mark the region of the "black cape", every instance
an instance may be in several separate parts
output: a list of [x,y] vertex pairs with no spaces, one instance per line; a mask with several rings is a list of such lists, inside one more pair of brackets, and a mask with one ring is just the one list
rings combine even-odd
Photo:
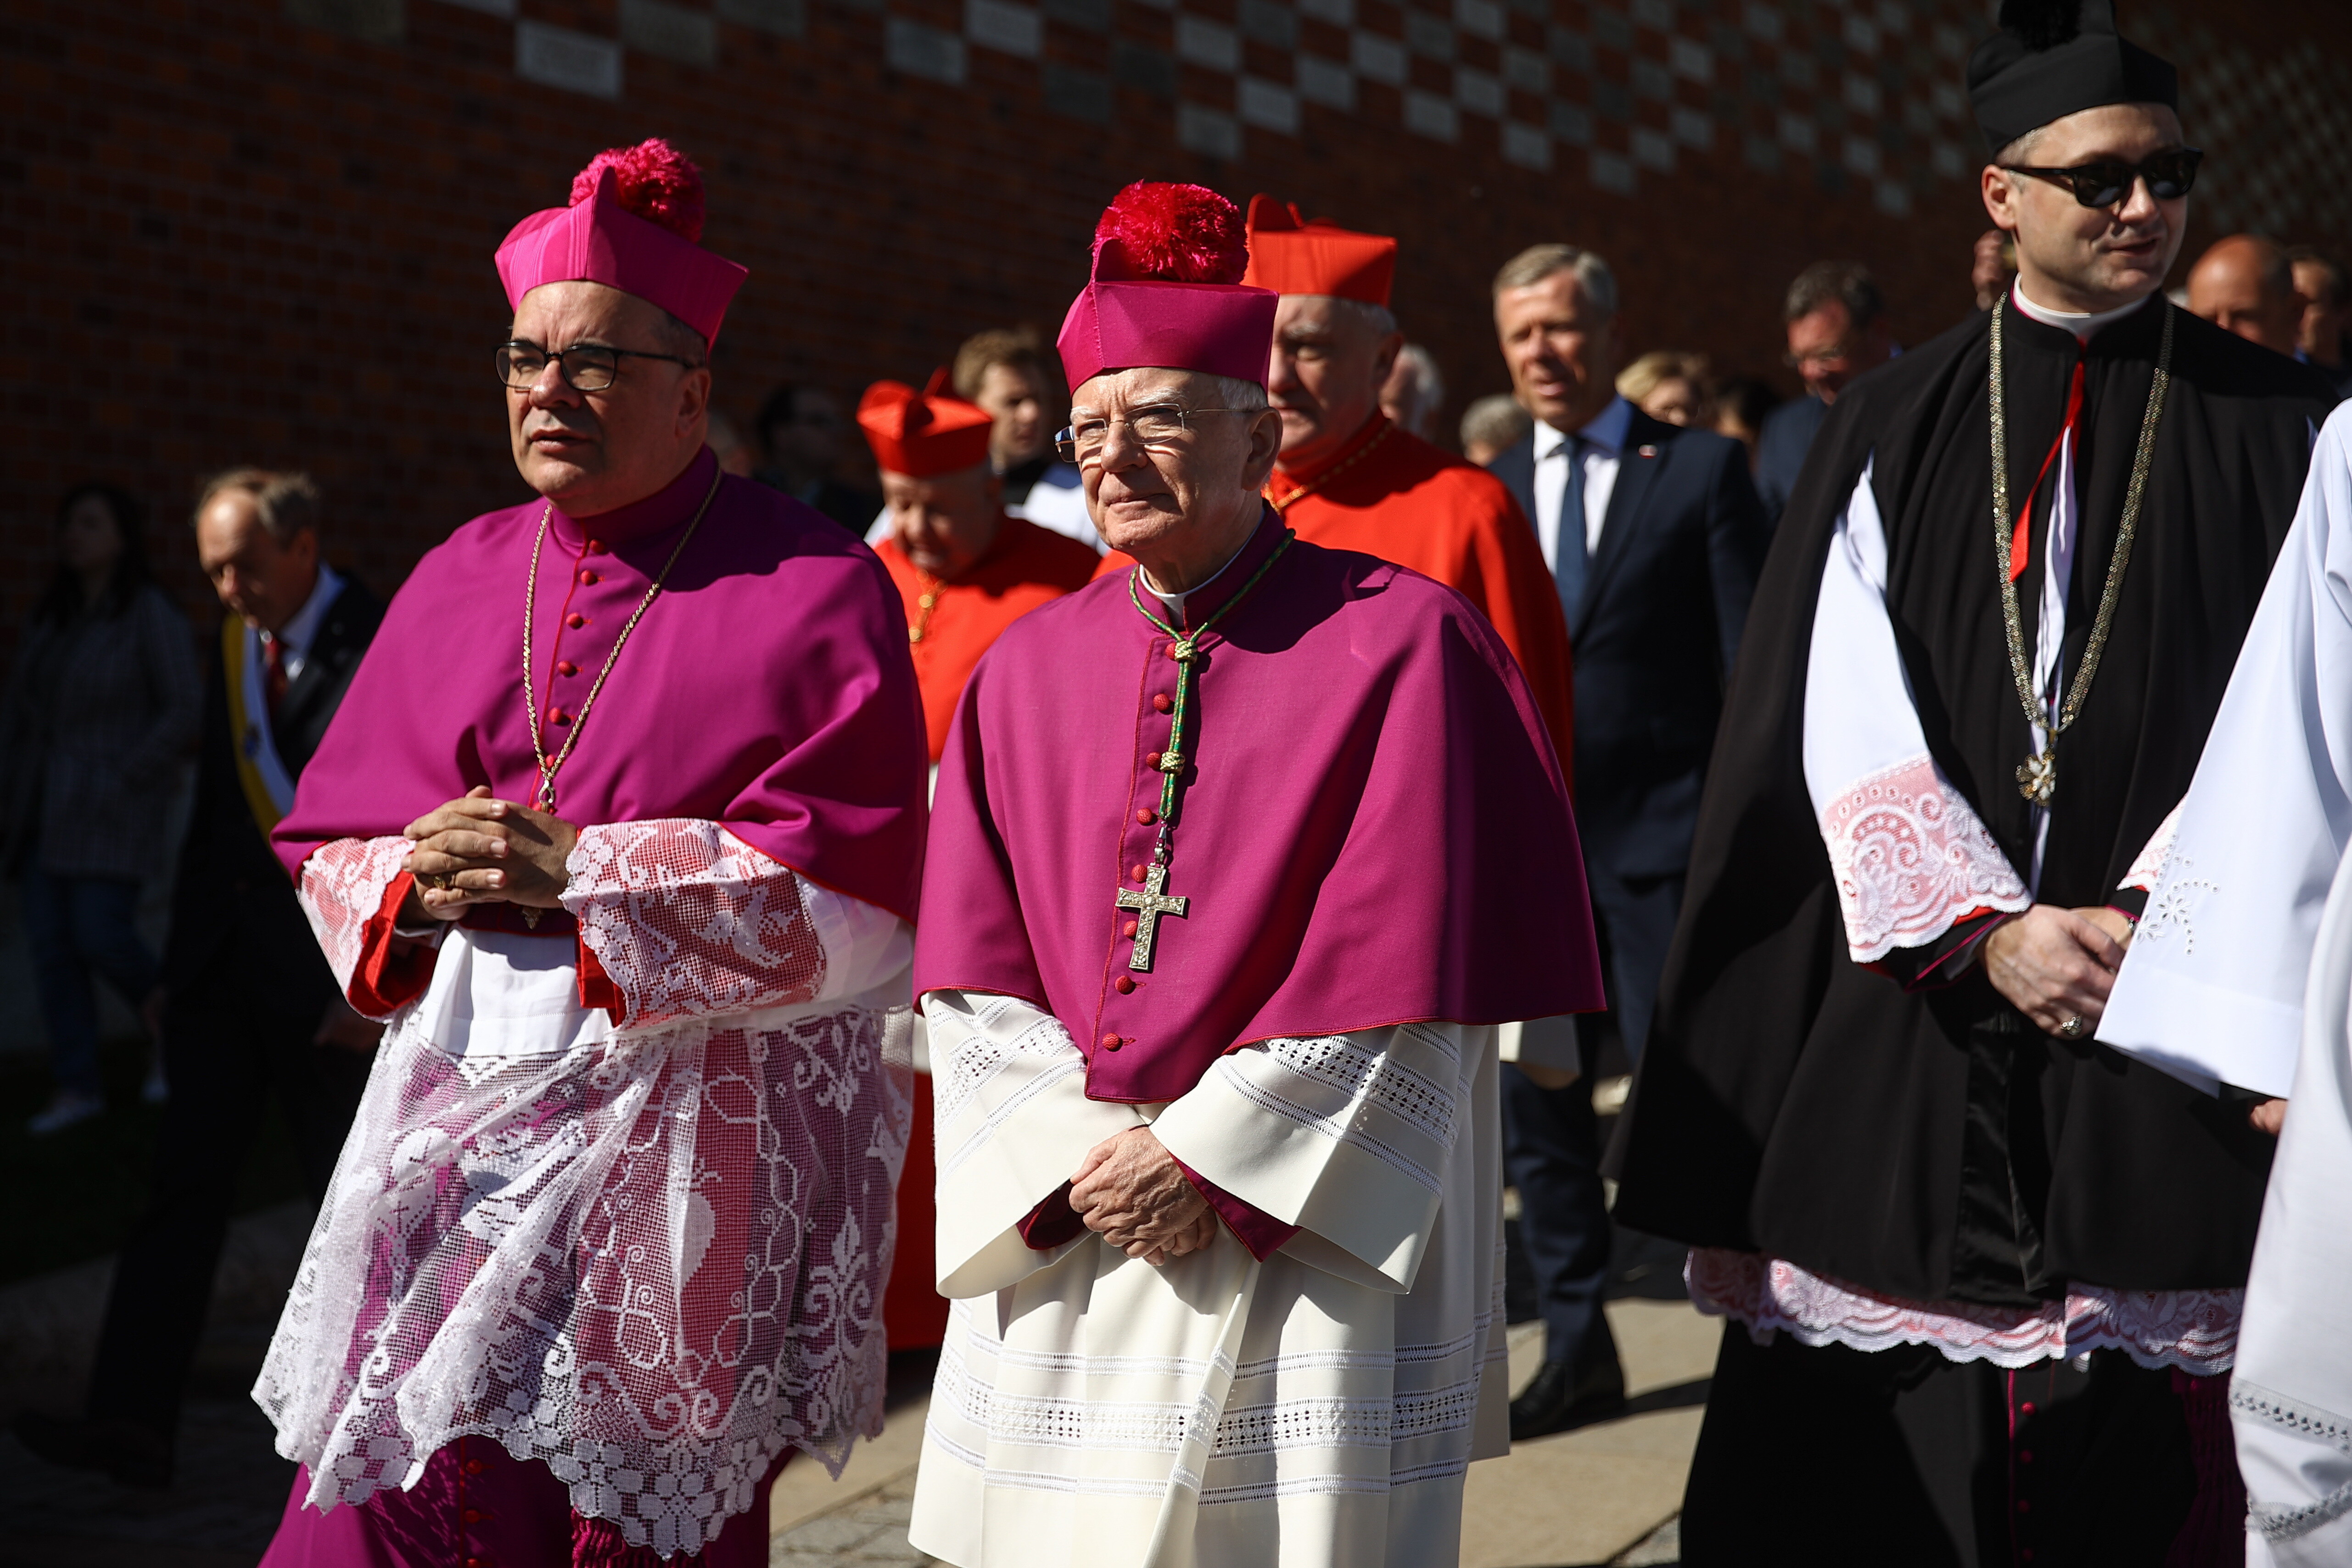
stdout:
[[[2244,1284],[2273,1144],[2246,1126],[2244,1106],[2210,1097],[2093,1042],[2062,1043],[2031,1025],[1974,969],[1945,989],[1916,991],[1852,961],[1801,760],[1807,658],[1820,579],[1833,527],[1869,458],[1888,540],[1888,608],[1931,752],[2022,875],[2031,861],[2031,814],[2013,776],[2031,748],[2006,650],[1991,528],[1987,312],[1850,385],[1829,415],[1777,532],[1728,694],[1694,846],[1688,889],[1632,1104],[1612,1152],[1621,1222],[1691,1244],[1758,1250],[1884,1294],[2006,1305],[2061,1298],[2070,1283],[2160,1290]],[[2080,717],[2057,742],[2058,784],[2038,898],[2062,907],[2101,905],[2186,790],[2240,645],[2298,502],[2313,430],[2329,409],[2328,388],[2307,368],[2175,311],[2172,379],[2137,534],[2103,662]],[[2167,310],[2159,299],[2095,335],[2085,353],[2085,411],[2078,446],[2080,521],[2061,673],[2073,681],[2109,563]],[[2035,323],[2011,306],[2003,311],[2011,506],[2021,504],[2060,427],[2077,346],[2072,333]],[[2018,585],[2031,656],[2047,498],[2037,500],[2033,564]]]

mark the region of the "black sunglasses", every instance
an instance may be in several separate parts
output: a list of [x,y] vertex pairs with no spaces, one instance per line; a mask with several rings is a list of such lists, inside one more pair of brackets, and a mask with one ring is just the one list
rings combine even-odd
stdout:
[[2146,178],[2151,195],[2161,201],[2185,196],[2192,186],[2203,155],[2201,150],[2183,147],[2158,152],[2136,165],[2109,159],[2065,168],[2000,165],[2007,172],[2033,176],[2070,186],[2079,205],[2092,208],[2112,207],[2127,199],[2138,179]]

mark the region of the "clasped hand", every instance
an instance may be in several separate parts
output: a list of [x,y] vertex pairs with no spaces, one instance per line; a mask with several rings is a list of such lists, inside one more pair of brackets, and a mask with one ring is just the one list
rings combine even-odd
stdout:
[[578,829],[556,816],[492,797],[487,786],[478,786],[410,824],[403,834],[415,844],[403,866],[418,880],[402,914],[403,923],[415,924],[425,917],[454,922],[473,904],[499,901],[541,908],[555,908],[568,882],[567,859],[577,841]]
[[1090,1148],[1074,1175],[1068,1200],[1073,1210],[1110,1246],[1155,1267],[1207,1247],[1214,1238],[1218,1222],[1213,1211],[1174,1159],[1148,1127],[1136,1126]]
[[[2044,1031],[2064,1039],[2063,1026],[2070,1018],[2081,1018],[2084,1028],[2075,1038],[2086,1044],[2100,1020],[2134,931],[2129,920],[2107,907],[2070,910],[2038,904],[1996,929],[1984,942],[1987,974],[1997,990]],[[2247,1119],[2255,1129],[2275,1136],[2283,1124],[2286,1101],[2270,1099],[2250,1109]]]

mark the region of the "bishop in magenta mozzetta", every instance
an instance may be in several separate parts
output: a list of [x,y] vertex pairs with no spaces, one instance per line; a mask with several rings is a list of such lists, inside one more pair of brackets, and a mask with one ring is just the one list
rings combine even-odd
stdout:
[[705,443],[711,343],[745,271],[699,245],[704,192],[694,164],[658,140],[598,156],[574,183],[571,204],[525,218],[497,253],[514,321],[496,356],[518,468],[537,496],[463,525],[408,578],[274,838],[338,977],[360,1012],[389,1020],[367,1092],[256,1391],[299,1472],[268,1565],[643,1565],[695,1555],[709,1568],[765,1563],[768,1481],[793,1451],[837,1469],[856,1440],[880,1431],[886,1351],[879,1313],[907,1127],[908,967],[921,856],[925,740],[896,591],[872,554],[808,507],[721,472]]
[[1245,286],[1242,214],[1200,186],[1140,184],[1123,192],[1097,226],[1094,272],[1059,337],[1075,403],[1065,443],[1102,537],[1136,564],[1024,616],[982,658],[964,689],[941,755],[917,968],[937,1089],[940,1287],[954,1302],[928,1424],[910,1540],[955,1565],[1445,1565],[1456,1560],[1466,1466],[1506,1447],[1496,1026],[1598,1006],[1601,995],[1576,834],[1550,735],[1505,642],[1461,594],[1399,566],[1296,540],[1260,496],[1283,437],[1264,389],[1276,295]]

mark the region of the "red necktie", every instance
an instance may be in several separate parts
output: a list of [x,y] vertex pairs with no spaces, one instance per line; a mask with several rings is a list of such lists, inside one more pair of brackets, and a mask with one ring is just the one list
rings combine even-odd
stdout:
[[2084,397],[2084,360],[2080,352],[2072,374],[2064,419],[2061,428],[2018,512],[2013,527],[2010,574],[2011,583],[2020,579],[2027,569],[2031,541],[2030,522],[2035,497],[2055,463],[2059,454],[2078,429]]
[[281,703],[289,685],[289,678],[285,667],[282,639],[265,635],[263,640],[265,655],[264,694],[267,710],[274,730]]

